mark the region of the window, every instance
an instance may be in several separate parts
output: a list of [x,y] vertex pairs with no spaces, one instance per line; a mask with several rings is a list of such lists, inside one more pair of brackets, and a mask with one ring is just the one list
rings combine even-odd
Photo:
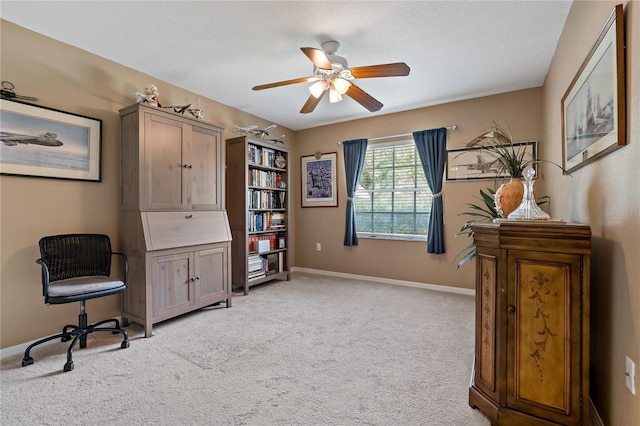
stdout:
[[368,145],[364,166],[354,201],[358,237],[377,237],[395,239],[422,239],[426,236],[432,200],[432,195],[426,180],[415,144],[412,140],[385,144]]

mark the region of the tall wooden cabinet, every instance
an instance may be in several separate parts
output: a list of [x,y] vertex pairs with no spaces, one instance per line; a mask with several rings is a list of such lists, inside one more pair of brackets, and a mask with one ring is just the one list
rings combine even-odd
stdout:
[[494,425],[582,425],[588,422],[589,370],[589,303],[591,232],[588,226],[544,221],[506,222],[496,223],[478,223],[472,226],[477,253],[476,262],[476,335],[474,371],[469,393],[469,404],[486,414]]
[[120,110],[121,130],[121,243],[129,261],[128,281],[123,304],[123,320],[143,323],[146,337],[152,335],[152,324],[222,301],[231,306],[230,266],[231,262],[231,235],[224,203],[224,148],[221,128],[205,122],[142,104],[135,104]]
[[247,295],[251,286],[275,279],[289,279],[288,239],[289,163],[289,151],[283,147],[254,137],[244,136],[227,140],[226,202],[233,239],[232,244],[232,272],[233,286],[242,288]]

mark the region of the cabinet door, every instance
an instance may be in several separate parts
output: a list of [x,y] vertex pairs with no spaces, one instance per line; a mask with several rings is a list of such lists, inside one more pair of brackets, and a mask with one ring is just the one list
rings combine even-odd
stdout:
[[205,210],[218,209],[222,208],[221,195],[221,183],[218,176],[221,176],[222,158],[221,136],[219,132],[194,126],[193,125],[191,135],[191,168],[188,170],[191,172],[190,183],[190,208],[196,210]]
[[215,303],[225,298],[228,293],[227,288],[227,281],[226,277],[227,273],[228,251],[226,246],[223,246],[199,251],[195,252],[195,300],[195,304],[200,307]]
[[577,424],[580,412],[581,338],[581,256],[561,253],[529,252],[511,250],[508,254],[508,304],[507,331],[508,335],[507,354],[507,407],[564,424]]
[[152,311],[152,316],[154,320],[164,320],[189,311],[192,298],[194,284],[192,280],[191,272],[193,269],[191,253],[188,252],[169,255],[159,256],[152,259],[152,278],[151,282],[153,298]]
[[179,121],[146,113],[145,118],[144,155],[145,173],[145,186],[142,196],[146,201],[142,203],[146,208],[153,210],[174,209],[184,210],[187,204],[187,182],[184,178],[184,171],[189,159],[185,158],[185,126]]
[[498,338],[504,333],[500,333],[500,320],[501,316],[499,312],[500,300],[503,293],[499,288],[499,249],[482,248],[482,250],[478,250],[476,264],[476,323],[480,325],[476,327],[475,347],[476,349],[474,386],[490,397],[495,401],[499,401],[499,355],[498,351],[499,345]]

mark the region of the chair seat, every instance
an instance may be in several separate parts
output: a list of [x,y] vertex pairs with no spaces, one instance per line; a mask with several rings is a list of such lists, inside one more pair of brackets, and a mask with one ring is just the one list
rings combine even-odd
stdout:
[[76,277],[63,280],[59,280],[49,284],[49,297],[63,297],[83,295],[87,295],[93,293],[102,293],[106,291],[114,290],[114,294],[121,286],[123,291],[125,287],[124,281],[114,280],[113,278],[102,276],[88,276],[86,277]]

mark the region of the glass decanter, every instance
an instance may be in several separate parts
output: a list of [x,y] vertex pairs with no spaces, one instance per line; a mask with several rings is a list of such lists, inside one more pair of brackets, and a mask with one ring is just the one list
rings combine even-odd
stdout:
[[530,166],[527,166],[524,171],[523,174],[524,193],[522,202],[516,209],[508,215],[508,219],[525,220],[549,220],[550,216],[539,207],[534,197],[533,187],[534,183],[533,179],[536,173],[534,169]]

